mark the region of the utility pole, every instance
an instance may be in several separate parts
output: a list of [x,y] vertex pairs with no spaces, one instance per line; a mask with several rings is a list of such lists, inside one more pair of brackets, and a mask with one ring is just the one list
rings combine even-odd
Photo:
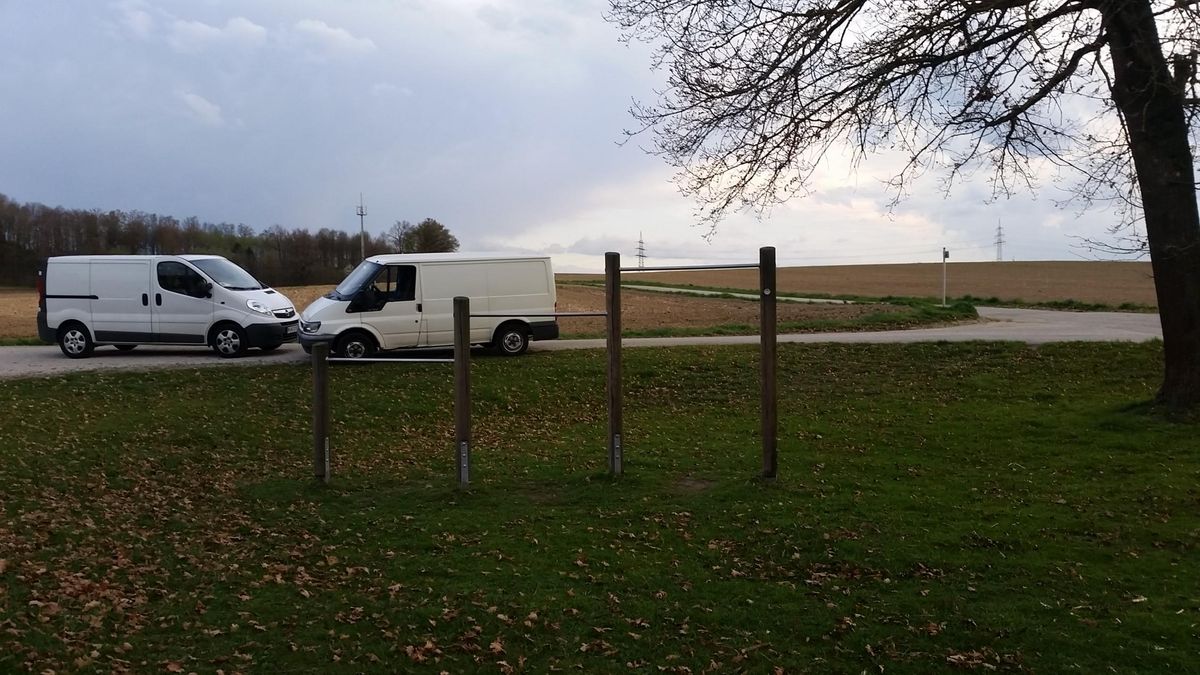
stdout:
[[361,256],[365,261],[365,230],[364,219],[367,214],[363,200],[362,193],[360,193],[360,202],[356,209],[356,213],[360,219],[360,250]]
[[645,251],[644,242],[641,231],[639,234],[639,240],[637,250],[638,268],[641,269],[645,267]]
[[1002,255],[1004,242],[1003,233],[1002,225],[998,219],[998,221],[995,238],[996,254],[996,261],[1000,263],[1003,259]]
[[950,255],[948,250],[944,246],[942,250],[943,268],[942,301],[942,306],[945,307],[947,298],[947,261]]

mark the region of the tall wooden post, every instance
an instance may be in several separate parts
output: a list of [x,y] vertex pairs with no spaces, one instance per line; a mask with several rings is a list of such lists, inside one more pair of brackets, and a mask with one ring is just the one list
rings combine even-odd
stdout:
[[469,488],[470,470],[471,408],[470,393],[470,302],[468,297],[456,296],[453,301],[454,357],[455,389],[455,453],[457,486],[461,489]]
[[762,468],[762,478],[773,479],[777,477],[777,397],[776,364],[777,360],[776,281],[776,252],[774,247],[761,247],[760,252],[759,270],[760,274],[760,318],[761,388],[761,430],[763,455]]
[[316,480],[327,485],[331,479],[329,435],[328,358],[330,348],[328,343],[318,343],[313,345],[311,356],[313,379],[313,407],[312,411],[313,431],[313,473]]
[[947,304],[947,262],[949,255],[948,248],[947,250],[944,246],[942,250],[943,260],[943,266],[942,273],[943,271],[942,296],[942,301],[941,306],[945,307]]
[[611,475],[618,476],[623,474],[621,344],[620,254],[616,252],[606,252],[605,258],[606,322],[606,342],[608,358],[607,389],[609,422],[608,435],[608,449],[609,471]]

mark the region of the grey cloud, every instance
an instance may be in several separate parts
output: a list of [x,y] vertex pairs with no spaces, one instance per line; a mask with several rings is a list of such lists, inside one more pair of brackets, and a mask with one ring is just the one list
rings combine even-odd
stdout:
[[514,22],[514,16],[510,11],[492,4],[480,6],[476,11],[476,17],[485,24],[491,28],[498,31],[506,31],[512,29]]
[[267,29],[241,16],[229,19],[222,28],[196,20],[176,19],[171,23],[167,41],[173,49],[185,53],[197,53],[211,48],[250,47],[265,44],[268,33]]
[[224,124],[224,118],[220,107],[203,97],[192,92],[180,91],[176,95],[195,119],[204,124],[212,126],[220,126]]
[[344,28],[333,26],[321,20],[308,18],[297,21],[291,29],[296,40],[309,49],[311,54],[322,56],[363,55],[377,50],[377,44],[370,38],[356,36]]

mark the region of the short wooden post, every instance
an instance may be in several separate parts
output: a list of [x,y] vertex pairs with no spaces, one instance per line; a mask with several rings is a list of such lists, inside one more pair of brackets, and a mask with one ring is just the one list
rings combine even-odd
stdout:
[[621,318],[620,253],[608,251],[605,256],[606,322],[606,342],[608,357],[607,388],[609,427],[608,457],[610,474],[616,476],[623,475],[621,344]]
[[762,475],[764,479],[774,479],[777,475],[777,391],[776,368],[777,354],[776,289],[776,252],[774,247],[761,247],[760,252],[759,270],[760,274],[760,324],[761,397]]
[[318,343],[313,345],[311,353],[313,380],[313,407],[312,411],[313,429],[313,471],[315,480],[327,485],[331,479],[331,471],[329,441],[329,433],[328,358],[330,349],[328,343]]
[[469,488],[470,472],[471,406],[470,395],[470,302],[468,297],[458,296],[453,299],[455,397],[455,438],[456,476],[459,489]]

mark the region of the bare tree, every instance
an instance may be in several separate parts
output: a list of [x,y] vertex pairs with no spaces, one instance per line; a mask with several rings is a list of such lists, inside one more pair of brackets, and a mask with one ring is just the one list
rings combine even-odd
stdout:
[[385,235],[388,244],[391,250],[397,253],[403,253],[407,252],[404,247],[409,234],[415,226],[407,220],[400,220],[395,222]]
[[1079,194],[1085,201],[1114,197],[1141,214],[1154,272],[1165,346],[1165,377],[1157,398],[1171,408],[1186,409],[1200,405],[1200,226],[1191,138],[1196,126],[1195,65],[1200,46],[1200,0],[611,0],[610,20],[622,26],[627,39],[641,38],[657,45],[654,66],[667,69],[667,86],[656,103],[636,105],[632,112],[654,139],[656,151],[677,168],[682,189],[700,201],[702,216],[712,227],[731,210],[766,207],[803,193],[816,166],[831,148],[850,147],[856,162],[877,151],[898,151],[909,160],[893,181],[899,198],[912,177],[929,168],[943,170],[948,185],[973,170],[988,169],[997,194],[1037,185],[1039,165],[1048,164],[1081,172]]
[[389,231],[386,236],[387,243],[396,251],[402,253],[447,252],[457,251],[459,247],[459,242],[444,225],[432,218],[426,218],[421,223],[414,225],[406,220],[397,221]]

